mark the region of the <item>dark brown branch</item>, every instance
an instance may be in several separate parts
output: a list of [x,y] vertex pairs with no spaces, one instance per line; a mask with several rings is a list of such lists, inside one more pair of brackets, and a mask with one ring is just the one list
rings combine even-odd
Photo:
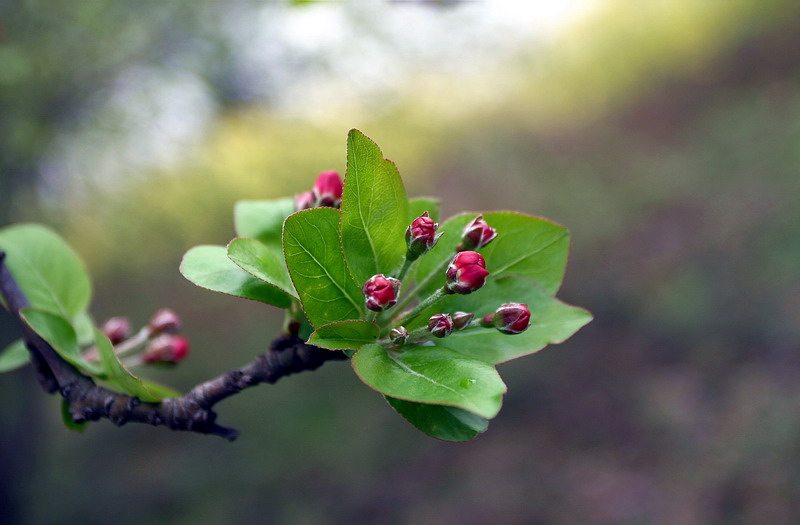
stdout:
[[19,324],[36,369],[40,383],[46,391],[52,393],[59,391],[69,404],[71,414],[77,422],[107,419],[119,426],[129,422],[144,423],[156,426],[162,425],[177,430],[216,435],[232,441],[238,437],[239,431],[216,423],[216,414],[212,409],[215,404],[249,387],[262,383],[274,383],[282,377],[299,372],[313,370],[330,360],[346,360],[343,352],[324,350],[307,344],[295,335],[281,335],[272,341],[269,351],[256,357],[253,361],[244,366],[197,385],[182,397],[165,399],[160,403],[145,403],[135,397],[110,391],[97,385],[60,356],[55,350],[26,324],[20,314],[29,304],[4,262],[4,253],[0,251],[0,292],[6,300],[10,312]]

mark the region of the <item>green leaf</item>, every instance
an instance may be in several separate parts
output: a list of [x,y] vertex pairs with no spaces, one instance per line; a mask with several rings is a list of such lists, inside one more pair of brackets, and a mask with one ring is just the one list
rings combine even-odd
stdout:
[[294,212],[294,199],[290,197],[271,200],[246,200],[238,201],[234,206],[234,223],[236,232],[239,237],[250,238],[258,240],[265,244],[280,247],[281,245],[282,227],[284,219]]
[[439,222],[440,212],[440,200],[433,197],[416,197],[409,199],[408,205],[408,216],[407,220],[409,224],[415,219],[427,211],[429,215],[435,222]]
[[385,395],[408,401],[458,407],[490,420],[498,413],[506,387],[494,367],[486,362],[472,359],[449,349],[431,346],[413,347],[402,352],[388,351],[378,344],[363,346],[351,359],[354,370],[364,383]]
[[136,397],[145,402],[158,402],[163,398],[146,388],[141,380],[130,372],[119,360],[109,339],[99,330],[95,330],[95,337],[96,345],[100,355],[101,361],[106,372],[106,381],[112,385],[115,386],[125,393]]
[[461,409],[447,406],[416,403],[389,397],[385,397],[390,406],[404,418],[418,429],[435,438],[447,441],[459,442],[471,440],[488,428],[488,420]]
[[45,311],[32,308],[27,308],[22,310],[21,314],[26,323],[40,336],[63,358],[77,368],[85,373],[99,377],[104,377],[103,369],[98,363],[90,362],[83,358],[78,343],[76,333],[71,324],[61,316]]
[[283,254],[281,247],[272,245],[268,246],[254,239],[238,238],[231,241],[227,248],[227,255],[238,266],[258,279],[277,287],[292,297],[297,298],[297,295],[285,265]]
[[408,203],[404,187],[395,164],[385,159],[377,145],[358,130],[350,130],[347,141],[347,166],[341,208],[341,235],[345,258],[358,284],[361,284],[374,275],[381,273],[389,275],[399,267],[406,252],[404,232],[408,226]]
[[534,353],[548,345],[561,343],[570,337],[593,318],[585,309],[568,305],[553,297],[530,281],[516,276],[507,276],[488,283],[481,290],[469,295],[450,295],[409,324],[409,330],[422,325],[433,314],[439,312],[453,313],[457,311],[474,312],[476,319],[494,312],[501,304],[514,302],[527,304],[531,312],[531,325],[523,334],[510,335],[504,334],[493,328],[477,327],[462,331],[455,331],[448,337],[433,340],[435,345],[452,349],[472,358],[480,359],[492,364],[498,364]]
[[180,266],[180,271],[183,276],[198,286],[206,289],[244,298],[262,302],[282,308],[288,308],[291,303],[290,297],[277,287],[257,279],[242,269],[227,257],[227,249],[223,246],[204,245],[195,247],[188,251],[184,256]]
[[20,339],[13,342],[0,352],[0,373],[7,372],[17,369],[27,364],[30,360],[30,355],[23,340]]
[[[479,250],[485,259],[490,281],[510,274],[519,275],[529,279],[551,294],[555,294],[559,288],[565,271],[569,248],[569,232],[565,227],[541,218],[514,212],[488,212],[483,214],[488,224],[497,230],[498,235],[490,244]],[[460,243],[463,229],[478,213],[464,213],[448,219],[440,228],[444,235],[433,249],[419,260],[417,274],[421,278],[437,270],[440,274],[420,293],[424,298],[445,283],[445,272],[438,270],[442,264],[453,257],[456,245]]]
[[360,288],[353,280],[344,261],[340,247],[339,228],[339,211],[332,208],[315,208],[298,212],[287,218],[284,224],[284,252],[288,270],[301,301],[305,313],[312,325],[316,328],[332,322],[360,318],[363,312],[363,298]]
[[146,389],[154,395],[162,399],[171,398],[179,398],[182,394],[178,391],[168,386],[145,379],[141,379],[142,383]]
[[321,326],[314,332],[311,335],[307,342],[312,345],[331,350],[356,350],[367,344],[373,343],[378,339],[380,332],[379,328],[375,323],[359,320],[348,320],[331,323]]
[[66,399],[61,398],[61,410],[62,420],[67,429],[79,433],[83,432],[87,429],[89,421],[84,421],[79,423],[75,420],[70,412],[70,408],[69,404]]
[[72,325],[76,332],[79,345],[83,346],[87,346],[93,343],[94,339],[94,322],[91,316],[87,311],[83,311],[76,316],[73,320]]
[[6,251],[5,263],[32,307],[42,311],[50,312],[71,321],[86,310],[91,296],[91,284],[83,263],[72,249],[53,231],[39,224],[18,224],[0,230],[0,251]]

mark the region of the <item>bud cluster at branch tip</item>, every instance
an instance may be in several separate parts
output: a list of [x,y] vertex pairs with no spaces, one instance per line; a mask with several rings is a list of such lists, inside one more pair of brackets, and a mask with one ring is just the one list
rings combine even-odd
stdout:
[[440,313],[434,315],[429,318],[428,327],[429,332],[434,336],[438,338],[442,338],[451,334],[454,328],[454,324],[450,315],[445,313]]
[[462,234],[462,241],[457,248],[459,251],[470,250],[477,250],[487,245],[497,237],[497,231],[493,228],[484,220],[483,215],[478,215],[469,223],[465,227]]
[[382,311],[396,304],[401,282],[393,277],[387,277],[382,274],[377,274],[366,281],[362,288],[362,293],[364,294],[366,307],[370,310],[378,312]]
[[162,362],[167,363],[176,363],[181,361],[187,357],[189,350],[189,341],[185,337],[168,334],[163,334],[152,340],[150,344],[145,351],[142,357],[144,363],[150,364]]
[[127,339],[131,336],[132,330],[130,320],[125,317],[111,317],[103,325],[101,329],[102,333],[108,338],[112,345],[116,345]]
[[446,275],[447,282],[445,288],[447,293],[469,294],[479,289],[484,286],[486,277],[490,274],[485,268],[485,262],[483,257],[479,253],[472,251],[464,251],[456,254],[453,258],[447,270]]
[[343,188],[343,183],[337,171],[325,171],[320,173],[315,182],[312,191],[307,191],[295,196],[295,209],[299,211],[302,210],[321,206],[338,208],[341,203]]
[[413,221],[407,229],[405,235],[408,251],[407,259],[414,260],[434,247],[443,233],[436,234],[439,225],[432,220],[426,210],[425,212]]

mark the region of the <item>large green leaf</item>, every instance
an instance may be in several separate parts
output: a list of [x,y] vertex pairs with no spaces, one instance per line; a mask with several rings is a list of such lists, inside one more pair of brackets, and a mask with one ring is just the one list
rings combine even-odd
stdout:
[[423,313],[408,326],[409,330],[422,326],[431,315],[440,312],[453,313],[457,311],[474,312],[476,319],[493,312],[503,303],[526,303],[531,311],[531,325],[524,333],[515,335],[504,334],[493,328],[477,327],[462,331],[456,331],[447,337],[433,340],[435,345],[455,350],[472,358],[484,360],[492,364],[498,364],[536,352],[549,344],[557,344],[566,340],[593,318],[587,310],[566,304],[544,292],[540,287],[528,280],[517,276],[506,276],[487,283],[481,290],[468,295],[450,295]]
[[311,324],[316,328],[332,322],[360,318],[363,312],[363,297],[360,289],[351,276],[343,258],[340,246],[339,229],[339,211],[332,208],[315,208],[298,212],[287,218],[284,224],[283,240],[285,257],[290,276],[298,293],[304,310]]
[[0,373],[11,371],[19,368],[27,364],[30,360],[30,355],[23,340],[20,339],[13,342],[0,352]]
[[281,247],[282,224],[285,218],[295,211],[293,197],[269,200],[246,200],[238,201],[234,206],[234,220],[235,230],[238,236],[256,239],[268,245]]
[[36,309],[53,313],[72,322],[87,309],[91,295],[91,284],[83,263],[72,249],[66,244],[62,238],[51,230],[39,224],[18,224],[0,230],[0,251],[6,251],[5,263],[32,307]]
[[[567,262],[569,246],[569,232],[565,227],[541,218],[514,212],[488,212],[483,214],[488,224],[497,230],[498,235],[490,244],[479,250],[486,261],[486,267],[490,274],[488,281],[510,274],[519,275],[527,278],[539,285],[546,291],[553,294],[558,290],[562,281]],[[456,245],[460,243],[463,229],[469,221],[475,217],[478,213],[463,213],[448,219],[440,228],[444,235],[433,249],[419,260],[417,274],[421,278],[438,269],[445,261],[449,261],[454,255]],[[423,297],[434,290],[442,287],[445,281],[444,271],[439,271],[439,275],[422,292]]]
[[436,222],[438,222],[440,215],[440,200],[433,197],[415,197],[408,200],[408,224],[427,211],[430,217]]
[[274,245],[266,245],[259,241],[253,239],[237,238],[230,242],[227,248],[228,257],[237,265],[255,277],[279,288],[296,299],[297,295],[285,264],[281,247]]
[[97,347],[103,367],[106,373],[106,382],[118,388],[124,393],[134,396],[145,402],[157,402],[164,398],[147,389],[141,380],[130,372],[119,360],[110,341],[104,334],[95,329],[95,339]]
[[228,258],[226,247],[205,245],[195,247],[188,251],[184,256],[180,266],[180,271],[183,276],[198,286],[206,289],[244,298],[258,301],[284,308],[288,308],[291,303],[291,299],[287,294],[277,287],[257,279],[238,266]]
[[364,346],[356,352],[351,361],[355,372],[364,383],[385,395],[403,400],[458,407],[490,420],[498,413],[506,387],[494,367],[486,362],[472,359],[449,349],[432,346],[415,347],[401,352],[389,351],[376,344]]
[[441,440],[457,442],[469,440],[488,429],[488,420],[465,410],[454,407],[411,402],[389,397],[385,397],[390,406],[409,422],[424,433]]
[[374,323],[361,320],[348,320],[346,321],[339,321],[321,326],[314,332],[311,335],[307,342],[312,345],[327,349],[336,350],[356,350],[367,344],[373,343],[378,339],[380,331],[379,327]]
[[21,313],[26,323],[40,336],[65,360],[80,370],[88,374],[100,377],[104,376],[103,368],[98,363],[88,361],[82,356],[75,331],[70,323],[61,316],[45,311],[32,308],[26,308]]
[[395,164],[385,159],[377,145],[358,130],[350,130],[347,141],[347,166],[341,208],[341,237],[345,258],[357,282],[361,284],[374,275],[381,273],[389,275],[400,266],[406,251],[404,233],[408,225],[407,196]]

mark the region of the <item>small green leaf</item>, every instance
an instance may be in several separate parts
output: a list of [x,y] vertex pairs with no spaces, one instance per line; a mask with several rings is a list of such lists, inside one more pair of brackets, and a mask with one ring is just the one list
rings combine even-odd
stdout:
[[107,375],[106,381],[112,385],[115,386],[125,393],[136,397],[145,402],[157,402],[163,398],[145,387],[141,379],[132,374],[119,360],[110,341],[104,334],[95,329],[95,339],[102,363]]
[[281,245],[282,227],[284,219],[295,211],[293,198],[283,198],[271,200],[246,200],[238,201],[234,206],[234,219],[235,231],[239,237],[250,238],[258,240],[265,244],[280,247]]
[[447,406],[417,403],[411,402],[389,397],[385,397],[390,406],[415,427],[425,433],[435,438],[447,441],[458,442],[471,440],[488,428],[488,420],[464,410],[458,408]]
[[[541,218],[514,212],[488,212],[483,214],[488,224],[497,230],[498,235],[490,244],[479,250],[486,262],[486,268],[490,273],[488,280],[496,279],[509,274],[519,275],[529,279],[551,294],[555,294],[561,284],[566,266],[569,248],[569,233],[565,227]],[[467,223],[475,217],[478,213],[463,213],[449,219],[439,228],[444,234],[435,247],[418,261],[417,275],[421,278],[437,270],[445,262],[454,257],[456,245],[460,243],[463,230]],[[441,272],[421,293],[423,297],[442,287],[445,281],[445,271]]]
[[27,364],[30,360],[30,355],[23,340],[20,339],[13,342],[0,352],[0,373],[7,372],[17,369]]
[[315,328],[332,322],[358,318],[362,316],[364,300],[360,288],[353,280],[344,261],[340,247],[339,228],[339,211],[331,208],[315,208],[298,212],[287,218],[284,224],[284,251],[288,270],[298,294],[307,317]]
[[367,344],[373,343],[378,339],[380,332],[379,328],[375,323],[359,320],[349,320],[331,323],[321,326],[311,335],[307,342],[312,345],[331,350],[356,350]]
[[61,410],[62,420],[66,428],[72,431],[82,433],[87,429],[89,421],[85,421],[80,423],[76,422],[70,412],[70,408],[69,404],[66,399],[61,398]]
[[80,370],[90,375],[104,377],[103,368],[97,363],[88,361],[83,358],[78,344],[76,332],[68,321],[62,317],[52,313],[32,308],[25,308],[21,313],[25,322],[55,350],[60,356]]
[[94,322],[91,316],[87,311],[83,311],[76,316],[73,320],[72,325],[75,329],[79,345],[83,346],[87,346],[93,343],[94,339]]
[[0,230],[0,251],[6,251],[5,263],[22,291],[33,308],[53,313],[66,319],[71,320],[86,310],[91,296],[91,284],[84,265],[75,252],[53,231],[39,224],[18,224]]
[[494,367],[488,363],[469,358],[452,350],[430,346],[413,347],[402,352],[388,351],[378,344],[363,346],[351,359],[354,370],[364,383],[385,395],[408,401],[458,407],[490,420],[498,413],[506,387]]
[[297,298],[297,295],[285,265],[282,249],[278,246],[272,245],[268,246],[254,239],[238,238],[231,241],[227,248],[227,255],[238,266],[260,280],[277,287],[292,297]]
[[242,269],[228,258],[226,247],[205,245],[195,247],[188,251],[184,256],[180,266],[180,271],[183,276],[198,286],[206,289],[244,298],[262,302],[282,308],[288,308],[291,303],[290,297],[277,287],[257,279]]
[[170,387],[149,380],[141,379],[142,383],[147,390],[161,399],[172,398],[179,398],[182,394],[178,391]]
[[433,197],[417,197],[409,199],[408,208],[409,213],[408,218],[408,224],[427,211],[429,215],[434,222],[438,222],[440,215],[440,200]]
[[400,266],[406,251],[404,233],[408,225],[408,203],[404,187],[395,164],[385,159],[377,145],[355,128],[349,132],[347,142],[347,166],[341,208],[341,235],[345,258],[358,284],[361,284],[374,275],[381,273],[389,275]]

